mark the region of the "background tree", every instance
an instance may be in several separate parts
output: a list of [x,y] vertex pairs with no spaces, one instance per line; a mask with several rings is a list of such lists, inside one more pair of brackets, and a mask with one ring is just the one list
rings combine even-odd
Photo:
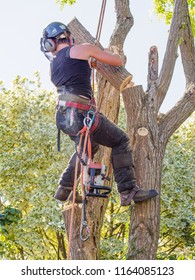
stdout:
[[[41,89],[40,80],[38,75],[35,80],[30,80],[18,76],[13,82],[13,88],[8,90],[2,84],[0,87],[1,96],[0,103],[1,108],[0,117],[0,126],[1,136],[0,147],[1,151],[0,158],[0,169],[1,173],[0,182],[0,211],[1,215],[0,222],[0,251],[1,257],[8,259],[66,259],[66,252],[64,228],[61,219],[61,208],[53,198],[54,191],[54,187],[57,183],[62,162],[67,162],[66,155],[73,153],[67,137],[62,145],[62,153],[57,153],[56,142],[56,128],[54,118],[54,110],[55,98],[54,93]],[[14,106],[9,104],[11,99]]]
[[[122,91],[123,98],[127,115],[127,128],[134,154],[136,169],[137,180],[139,185],[144,188],[156,188],[160,194],[161,182],[162,164],[167,142],[173,133],[190,115],[194,111],[195,103],[195,53],[194,42],[189,14],[188,5],[187,0],[175,0],[173,17],[171,22],[170,31],[162,67],[158,76],[158,55],[156,47],[151,48],[149,58],[148,88],[146,93],[141,86],[120,88],[122,80],[128,76],[124,69],[115,73],[113,69],[99,63],[96,69],[103,75],[106,80],[110,82],[115,89]],[[160,197],[155,200],[148,201],[138,205],[132,209],[130,226],[128,259],[154,259],[156,254],[158,244],[160,220]],[[102,224],[103,216],[107,202],[93,200],[89,205],[88,217],[91,223],[92,233],[91,239],[82,245],[80,243],[79,257],[77,254],[77,249],[72,252],[73,258],[98,258],[100,229]],[[168,90],[172,78],[177,57],[178,46],[180,46],[183,67],[186,79],[186,89],[183,97],[166,115],[161,115],[159,111]],[[121,23],[123,30],[128,19],[132,19],[129,8],[129,1],[125,1],[121,2],[116,0],[115,3],[117,18],[117,23],[114,35],[122,40],[115,40],[115,42],[123,42],[124,37],[121,38],[121,33],[116,33]],[[92,42],[93,38],[87,32],[75,19],[69,26],[78,43],[87,42]],[[106,95],[109,96],[108,84],[103,81],[103,85],[99,82],[99,88],[106,89]],[[76,229],[74,238],[77,240],[78,228]],[[116,49],[119,49],[124,45],[121,43]],[[129,12],[128,17],[123,11]],[[113,79],[113,73],[118,77]],[[115,104],[115,99],[110,104]],[[91,209],[99,209],[92,212]],[[76,249],[76,243],[72,246]],[[110,106],[108,101],[106,106]]]
[[195,220],[194,214],[195,206],[194,208],[195,194],[195,149],[195,114],[193,114],[173,135],[168,143],[164,158],[163,167],[161,201],[162,201],[161,212],[161,220],[160,237],[158,251],[158,257],[168,259],[194,259],[195,230],[194,226]]

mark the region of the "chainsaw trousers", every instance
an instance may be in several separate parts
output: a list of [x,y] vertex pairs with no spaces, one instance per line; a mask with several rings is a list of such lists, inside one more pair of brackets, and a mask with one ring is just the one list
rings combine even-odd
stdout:
[[[94,131],[90,133],[92,149],[92,159],[98,149],[99,145],[102,145],[111,148],[111,160],[113,168],[115,182],[116,182],[118,191],[119,193],[127,190],[131,190],[136,184],[133,160],[132,157],[132,153],[129,144],[129,139],[127,134],[115,124],[109,120],[102,114],[98,112],[98,123],[97,127]],[[72,141],[78,146],[79,138],[77,134],[83,127],[84,112],[74,108],[74,117],[71,117],[72,112],[72,108],[66,108],[62,111],[58,110],[56,112],[56,122],[57,128],[61,130],[66,134],[68,134]],[[62,174],[59,183],[61,185],[69,187],[73,187],[74,183],[75,168],[77,153],[76,155],[76,151],[72,156],[69,162],[67,167]],[[80,174],[80,167],[78,171],[77,178]]]

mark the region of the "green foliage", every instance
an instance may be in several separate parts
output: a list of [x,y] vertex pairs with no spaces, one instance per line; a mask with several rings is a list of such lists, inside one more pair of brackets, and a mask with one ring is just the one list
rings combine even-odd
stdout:
[[66,4],[72,5],[72,4],[76,3],[76,0],[56,0],[56,3],[60,5],[60,9],[62,10]]
[[[157,14],[161,19],[165,20],[166,24],[169,25],[171,21],[173,13],[174,0],[153,0],[155,10]],[[194,37],[195,35],[195,0],[188,0],[188,4],[190,17],[192,26],[192,30]]]
[[108,260],[115,260],[115,259],[119,260],[126,259],[126,254],[128,247],[128,233],[130,218],[129,220],[130,211],[127,211],[128,207],[120,207],[119,196],[115,185],[112,189],[112,194],[110,198],[109,204],[104,218],[104,223],[103,228],[101,232],[101,259]]
[[[12,223],[16,223],[21,219],[22,215],[21,211],[18,210],[14,208],[10,207],[5,207],[4,211],[1,213],[0,214],[0,232],[4,233],[8,233],[8,231],[6,229],[6,225],[10,225]],[[0,241],[2,241],[1,239]]]
[[169,142],[167,148],[164,160],[161,199],[162,203],[161,212],[161,226],[160,235],[159,258],[168,259],[195,259],[195,215],[195,203],[194,205],[195,197],[195,161],[195,114],[193,114],[180,128],[172,137]]
[[17,221],[17,227],[15,223],[7,223],[3,225],[7,232],[1,233],[1,237],[4,241],[0,248],[0,253],[2,258],[13,259],[50,259],[63,258],[58,254],[59,241],[57,238],[60,232],[64,232],[61,215],[61,206],[57,204],[53,196],[58,183],[59,177],[67,162],[67,155],[70,156],[73,150],[68,138],[64,137],[63,140],[61,153],[57,153],[56,140],[57,130],[55,124],[54,116],[55,100],[55,94],[44,90],[40,88],[39,76],[36,73],[36,79],[33,81],[18,76],[13,82],[13,88],[8,90],[1,85],[1,97],[0,104],[1,108],[0,117],[0,126],[1,136],[0,147],[1,151],[0,158],[0,168],[1,172],[0,183],[0,197],[2,209],[16,209],[22,213],[22,217]]

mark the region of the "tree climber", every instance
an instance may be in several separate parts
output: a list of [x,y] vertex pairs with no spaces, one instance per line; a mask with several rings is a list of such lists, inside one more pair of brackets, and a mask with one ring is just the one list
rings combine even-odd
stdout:
[[[113,53],[107,49],[102,50],[95,45],[89,44],[74,45],[74,40],[68,27],[62,23],[58,22],[51,22],[43,31],[43,36],[41,39],[41,49],[45,55],[51,62],[50,68],[51,74],[51,81],[57,87],[58,96],[56,110],[56,122],[57,128],[69,136],[72,141],[77,145],[79,141],[78,133],[84,126],[83,121],[89,109],[94,108],[93,99],[93,91],[91,85],[91,74],[90,59],[93,58],[101,62],[114,66],[123,66],[123,59],[117,54]],[[107,119],[104,115],[97,111],[95,113],[95,120],[91,128],[90,133],[92,148],[92,157],[97,152],[99,144],[111,148],[111,160],[115,179],[120,197],[121,206],[125,206],[130,205],[132,199],[136,203],[150,199],[158,195],[155,189],[145,190],[138,187],[136,183],[132,153],[129,146],[129,139],[126,133],[112,122]],[[73,188],[74,182],[75,165],[77,152],[72,155],[67,167],[62,174],[59,182],[59,186],[54,196],[58,200],[63,202],[67,200]],[[78,170],[78,178],[80,174],[80,170]]]

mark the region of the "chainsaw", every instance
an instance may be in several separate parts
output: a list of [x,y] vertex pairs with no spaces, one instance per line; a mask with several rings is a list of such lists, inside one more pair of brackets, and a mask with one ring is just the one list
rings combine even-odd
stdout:
[[110,179],[107,175],[106,177],[106,166],[100,163],[98,163],[90,162],[88,165],[84,166],[83,175],[83,184],[85,188],[86,194],[87,197],[91,196],[92,197],[98,197],[107,198],[109,193],[111,192],[111,188],[109,186],[105,186],[105,181],[110,181]]

